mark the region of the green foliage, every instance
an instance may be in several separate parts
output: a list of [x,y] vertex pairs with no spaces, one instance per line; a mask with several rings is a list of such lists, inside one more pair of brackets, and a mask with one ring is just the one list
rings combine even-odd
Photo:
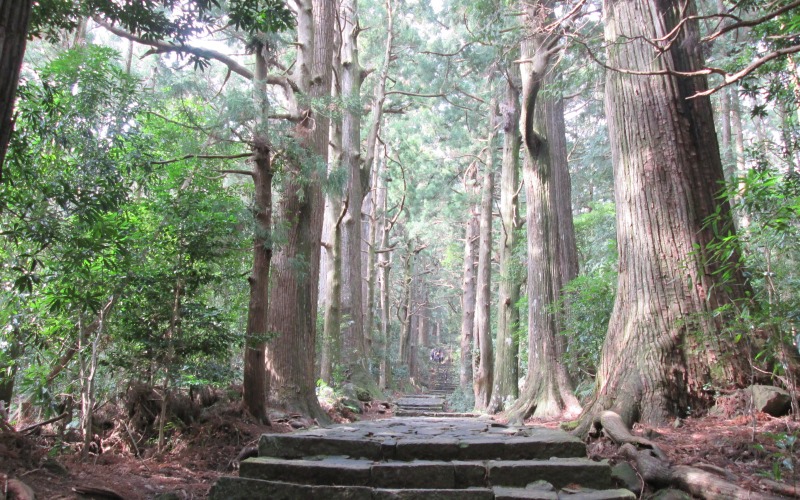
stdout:
[[616,294],[617,275],[616,270],[606,267],[579,276],[571,281],[565,286],[561,306],[565,311],[562,334],[568,338],[564,358],[569,370],[578,380],[583,379],[588,375],[593,376],[599,363],[600,354],[607,330]]
[[722,195],[734,201],[734,213],[745,221],[736,232],[732,231],[723,207],[706,222],[714,230],[716,239],[709,247],[709,258],[722,264],[716,272],[722,287],[730,285],[740,271],[748,280],[748,299],[734,306],[735,310],[720,310],[717,314],[735,313],[739,320],[732,327],[731,333],[737,342],[746,337],[755,347],[756,360],[765,364],[777,374],[782,374],[790,366],[782,361],[794,340],[794,333],[800,325],[800,317],[797,313],[800,308],[800,276],[797,264],[800,260],[800,177],[793,173],[783,174],[763,163],[758,167],[747,172]]
[[776,481],[783,481],[786,477],[787,473],[790,478],[788,482],[793,482],[796,477],[796,467],[797,463],[796,454],[796,447],[798,440],[798,433],[796,432],[791,434],[783,432],[778,433],[765,433],[761,435],[773,443],[769,450],[761,442],[754,445],[755,450],[766,455],[771,462],[771,469],[762,473],[765,477],[768,477]]
[[581,381],[579,388],[585,393],[591,390],[591,380],[596,371],[614,303],[617,283],[617,255],[615,225],[615,209],[613,203],[592,203],[591,210],[574,217],[574,223],[581,270],[580,275],[565,285],[563,297],[555,307],[564,312],[561,332],[567,339],[564,361],[575,380]]
[[[228,382],[234,374],[228,359],[241,345],[242,324],[235,310],[242,307],[247,288],[241,274],[250,250],[250,215],[238,189],[225,189],[213,168],[192,162],[171,162],[154,171],[149,162],[154,155],[179,155],[182,146],[193,152],[199,140],[176,125],[178,120],[154,120],[145,95],[139,91],[138,82],[120,69],[117,52],[103,47],[89,46],[60,53],[21,85],[16,128],[10,146],[7,173],[0,188],[2,230],[7,237],[0,244],[3,314],[0,318],[6,325],[19,325],[0,332],[0,366],[8,377],[19,367],[19,387],[39,408],[55,408],[56,395],[74,392],[78,378],[69,364],[55,381],[48,380],[52,365],[65,346],[74,345],[81,330],[94,337],[95,329],[86,330],[105,307],[97,381],[98,391],[114,392],[121,377],[154,377],[170,367],[176,385],[190,385],[201,381]],[[159,111],[169,115],[170,105]],[[21,342],[25,349],[12,352]]]
[[465,389],[458,387],[454,392],[447,397],[447,406],[451,411],[458,412],[470,412],[474,410],[475,406],[474,392],[469,388]]

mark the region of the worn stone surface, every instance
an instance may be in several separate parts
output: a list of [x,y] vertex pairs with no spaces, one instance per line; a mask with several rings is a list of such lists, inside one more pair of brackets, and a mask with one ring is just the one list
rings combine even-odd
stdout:
[[259,457],[245,460],[240,465],[240,476],[256,479],[291,482],[314,485],[339,485],[370,486],[372,461],[367,460],[357,460],[333,457],[329,457],[319,460],[286,459],[267,457]]
[[[586,459],[585,444],[560,430],[500,424],[486,418],[455,418],[414,417],[389,419],[305,430],[289,434],[263,435],[259,444],[260,457],[242,461],[239,478],[222,478],[212,491],[212,499],[306,498],[330,500],[347,499],[412,499],[429,500],[509,498],[595,500],[634,498],[617,490],[593,491],[587,488],[612,488],[610,468],[606,462],[594,462]],[[555,491],[567,487],[579,489]],[[426,401],[433,398],[412,398]]]
[[295,500],[299,499],[318,500],[371,500],[373,496],[373,489],[365,487],[320,486],[296,484],[245,478],[223,477],[212,488],[209,495],[209,500]]
[[626,489],[610,489],[608,490],[580,490],[572,491],[562,490],[558,492],[558,500],[634,500],[638,497],[634,493]]
[[264,434],[259,441],[259,456],[267,456],[283,458],[298,458],[327,455],[344,456],[377,460],[381,459],[381,443],[373,440],[365,440],[357,433],[334,435],[314,434],[314,431],[308,431],[309,434],[296,433],[290,434]]
[[522,487],[536,480],[545,480],[558,488],[563,488],[572,484],[579,484],[585,487],[602,489],[611,487],[610,469],[607,462],[594,462],[588,459],[572,458],[540,460],[492,461],[488,463],[489,482],[493,485]]
[[454,489],[438,490],[428,489],[406,490],[379,489],[374,492],[372,499],[375,500],[491,500],[495,498],[494,494],[491,489]]
[[642,491],[643,485],[642,479],[628,462],[621,462],[612,467],[611,474],[613,482],[618,486],[623,487],[633,492],[638,495]]
[[300,458],[318,455],[334,455],[381,460],[395,459],[400,460],[422,459],[441,460],[487,460],[499,458],[522,459],[543,459],[555,456],[566,457],[585,457],[585,444],[563,431],[551,429],[497,424],[489,420],[453,418],[415,417],[362,422],[357,425],[344,425],[302,431],[290,434],[263,435],[259,444],[259,456],[270,456],[282,458]]
[[483,487],[488,485],[488,472],[484,462],[473,462],[453,461],[454,473],[455,487],[458,488]]
[[431,461],[414,461],[412,462],[389,462],[373,464],[371,471],[371,485],[378,488],[395,489],[455,489],[455,477],[454,468],[452,463]]
[[502,487],[495,487],[493,488],[495,499],[500,500],[529,499],[527,500],[558,500],[558,495],[556,491],[551,490],[520,488]]

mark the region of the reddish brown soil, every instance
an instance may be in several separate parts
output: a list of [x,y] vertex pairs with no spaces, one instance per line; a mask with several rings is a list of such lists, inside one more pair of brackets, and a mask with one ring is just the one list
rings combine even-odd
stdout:
[[[258,424],[238,408],[238,404],[229,402],[208,412],[202,421],[181,432],[175,431],[170,437],[171,446],[163,455],[157,455],[153,443],[138,448],[141,456],[137,457],[123,427],[111,429],[102,439],[103,452],[98,455],[92,453],[86,461],[82,460],[75,444],[58,454],[53,453],[55,438],[47,426],[39,436],[22,436],[0,430],[0,498],[2,498],[6,479],[18,478],[34,490],[37,499],[55,500],[123,498],[127,500],[149,500],[160,494],[173,493],[173,498],[182,500],[207,498],[209,489],[220,476],[236,474],[235,458],[243,448],[256,445],[260,434],[290,432],[305,423],[302,418],[280,418],[270,427]],[[369,420],[391,416],[391,411],[373,401],[358,419]],[[327,409],[334,422],[344,423],[356,418],[346,408],[343,412]],[[77,491],[87,487],[105,491],[110,494],[80,495]],[[48,467],[54,461],[63,466],[65,474]]]
[[[53,456],[54,437],[48,437],[48,427],[41,435],[27,437],[0,431],[0,489],[6,477],[19,479],[31,486],[39,499],[116,498],[112,496],[78,496],[74,488],[89,487],[115,492],[122,498],[133,500],[153,498],[162,493],[173,493],[175,499],[206,499],[210,487],[221,475],[235,474],[235,457],[245,447],[255,445],[263,432],[289,432],[303,423],[302,419],[281,419],[270,427],[257,425],[230,401],[216,409],[189,429],[170,435],[171,447],[161,456],[155,454],[153,445],[143,445],[138,458],[128,443],[124,429],[112,428],[102,440],[103,452],[82,461],[74,446],[53,457],[67,470],[63,475],[45,467],[43,462],[48,453]],[[775,418],[759,413],[756,418],[741,416],[731,418],[709,417],[684,419],[680,425],[655,428],[635,428],[634,432],[651,437],[669,456],[673,464],[710,464],[734,473],[736,483],[755,492],[762,491],[761,478],[775,478],[773,466],[778,463],[782,483],[800,482],[800,474],[793,475],[782,463],[785,459],[797,469],[800,465],[800,444],[781,448],[780,443],[789,443],[785,436],[800,436],[800,424],[788,418]],[[607,439],[602,438],[589,443],[590,457],[616,459],[617,447]],[[392,416],[390,412],[375,401],[359,419],[376,419]],[[328,410],[336,422],[349,422],[354,415]],[[529,422],[538,425],[557,426],[552,422]]]

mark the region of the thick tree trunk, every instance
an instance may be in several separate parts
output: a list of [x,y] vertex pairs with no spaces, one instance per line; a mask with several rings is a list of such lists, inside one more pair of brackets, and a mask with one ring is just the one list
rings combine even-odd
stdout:
[[[286,226],[286,241],[274,257],[274,291],[269,310],[269,328],[278,335],[267,347],[267,367],[271,375],[272,395],[280,405],[324,422],[329,419],[319,405],[315,392],[314,366],[320,249],[324,204],[320,183],[325,171],[315,165],[327,163],[329,128],[329,119],[324,113],[309,109],[305,118],[296,127],[297,139],[306,147],[307,155],[293,158],[287,165],[284,194],[279,205],[279,218]],[[307,94],[310,102],[326,98],[330,94],[334,12],[334,3],[327,0],[300,0],[297,18],[299,50],[294,83]]]
[[504,137],[503,158],[500,188],[500,205],[501,227],[499,239],[499,255],[500,273],[498,297],[497,329],[494,386],[489,410],[493,413],[502,412],[507,401],[518,399],[518,366],[519,344],[514,331],[519,325],[519,310],[517,306],[520,289],[520,280],[513,261],[513,252],[515,244],[515,231],[518,225],[517,214],[517,193],[519,181],[519,152],[521,145],[519,126],[520,109],[519,100],[519,83],[509,79],[507,83],[506,96],[502,109]]
[[267,63],[263,53],[257,53],[254,89],[256,105],[262,118],[254,138],[254,153],[252,174],[255,192],[254,197],[254,207],[255,231],[253,245],[253,264],[252,273],[249,278],[250,296],[245,337],[245,346],[243,384],[243,402],[245,409],[259,421],[267,422],[266,402],[269,390],[265,361],[268,307],[269,303],[269,277],[272,253],[271,227],[272,221],[272,182],[273,178],[267,129],[268,103],[266,92]]
[[2,169],[13,126],[13,105],[26,46],[29,19],[34,0],[0,0],[0,76],[0,130],[0,180],[2,176]]
[[[637,76],[608,72],[606,105],[615,174],[619,268],[618,291],[598,372],[596,394],[586,409],[577,432],[584,433],[596,413],[609,408],[619,414],[628,426],[635,421],[656,424],[705,409],[712,401],[711,388],[746,384],[746,360],[723,330],[724,317],[715,315],[713,311],[743,296],[742,277],[734,270],[731,282],[723,284],[716,281],[720,267],[734,263],[717,261],[706,249],[714,234],[703,222],[719,208],[723,218],[730,215],[727,203],[720,205],[716,196],[724,179],[709,98],[689,98],[706,88],[706,77]],[[645,41],[659,38],[673,29],[683,8],[689,16],[696,10],[692,1],[617,0],[605,2],[606,37],[609,44],[609,65],[641,71],[657,71],[670,68],[680,71],[692,71],[702,67],[701,56],[693,44],[682,43],[685,32],[697,33],[697,22],[689,22],[669,51],[653,59],[653,47]],[[731,223],[722,233],[733,230]]]
[[478,364],[474,379],[475,408],[479,410],[486,410],[490,404],[494,372],[494,361],[491,328],[491,299],[490,295],[491,281],[492,225],[494,178],[494,155],[497,133],[495,125],[497,109],[496,101],[491,99],[489,113],[489,131],[487,152],[482,181],[481,196],[477,275],[476,276],[475,337],[475,345],[478,352]]
[[342,167],[347,173],[346,195],[349,201],[348,208],[342,223],[342,277],[341,314],[345,321],[342,333],[346,350],[343,357],[351,364],[358,363],[365,369],[370,353],[371,335],[364,328],[362,286],[362,262],[361,213],[365,190],[369,184],[369,166],[363,166],[360,152],[361,142],[361,70],[358,53],[358,10],[356,0],[344,0],[341,5],[340,14],[342,29],[342,47],[341,96],[343,100],[342,131]]
[[577,415],[581,408],[574,394],[565,366],[561,361],[564,350],[564,339],[559,333],[559,322],[556,306],[563,282],[559,230],[560,226],[555,171],[567,168],[563,134],[563,107],[559,107],[559,99],[537,99],[548,65],[550,56],[556,48],[554,41],[540,31],[544,20],[538,4],[528,4],[527,17],[533,36],[522,43],[523,57],[529,60],[521,66],[523,82],[521,125],[526,155],[523,171],[527,199],[529,342],[528,372],[522,395],[509,412],[513,419],[520,420],[532,415],[538,418],[550,418],[562,415]]
[[[475,320],[476,294],[476,281],[475,277],[476,271],[479,230],[479,222],[475,208],[470,206],[470,217],[466,224],[465,239],[465,252],[464,259],[461,303],[462,307],[462,316],[460,342],[460,386],[462,390],[472,389],[473,375],[473,336]],[[475,185],[477,178],[477,168],[471,168],[465,180],[465,186]]]

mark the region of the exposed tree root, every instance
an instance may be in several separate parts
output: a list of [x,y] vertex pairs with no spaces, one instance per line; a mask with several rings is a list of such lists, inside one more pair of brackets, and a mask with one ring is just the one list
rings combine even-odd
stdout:
[[800,487],[796,484],[792,485],[781,483],[764,478],[759,481],[764,487],[773,492],[788,498],[800,498]]
[[[714,473],[693,466],[671,466],[666,462],[652,455],[651,450],[638,450],[629,442],[620,448],[620,454],[630,460],[634,460],[638,471],[645,481],[657,487],[664,487],[669,486],[676,487],[689,493],[694,496],[708,500],[752,499],[756,493],[733,484],[727,479]],[[778,499],[783,497],[772,496],[762,492],[758,492],[757,497],[765,500]]]
[[[632,435],[620,416],[612,411],[604,411],[593,419],[594,427],[600,427],[604,433],[620,446],[619,454],[634,463],[639,473],[646,482],[657,488],[676,487],[697,497],[709,500],[738,499],[753,499],[755,493],[733,484],[735,477],[727,471],[711,466],[671,466],[665,453],[654,442],[641,437]],[[781,497],[772,496],[758,491],[758,499],[776,499]]]
[[595,427],[600,426],[605,434],[615,442],[620,445],[627,444],[634,444],[638,447],[652,450],[653,454],[661,460],[667,460],[666,454],[653,442],[645,438],[633,435],[617,413],[610,411],[604,411],[594,418],[594,423]]

